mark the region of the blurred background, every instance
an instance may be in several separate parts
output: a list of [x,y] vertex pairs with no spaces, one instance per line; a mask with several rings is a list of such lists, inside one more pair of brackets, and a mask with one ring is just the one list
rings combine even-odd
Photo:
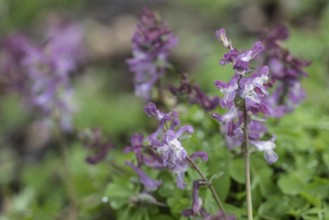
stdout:
[[[282,161],[272,169],[277,174],[273,179],[282,195],[300,198],[301,204],[282,219],[328,219],[329,199],[329,100],[329,0],[251,0],[247,1],[229,0],[179,0],[96,0],[92,1],[82,0],[0,0],[0,41],[17,34],[23,34],[37,44],[41,45],[47,42],[46,32],[53,25],[63,22],[80,26],[83,40],[83,60],[70,76],[74,90],[72,101],[74,108],[71,130],[58,139],[53,130],[45,128],[34,111],[29,111],[16,93],[6,91],[4,84],[0,79],[0,220],[26,219],[116,219],[115,205],[109,205],[104,193],[114,171],[107,162],[91,166],[85,162],[88,152],[76,137],[82,129],[98,127],[121,149],[128,144],[130,135],[145,125],[147,118],[143,112],[144,101],[134,96],[133,77],[124,60],[131,57],[131,38],[140,13],[144,7],[158,11],[178,38],[178,44],[170,58],[177,72],[188,72],[207,94],[218,95],[218,91],[212,82],[217,79],[226,80],[230,78],[230,67],[219,66],[218,62],[225,50],[215,37],[215,30],[224,27],[237,48],[249,48],[258,38],[260,31],[267,29],[280,22],[289,27],[290,37],[286,44],[293,54],[312,63],[307,69],[309,76],[302,82],[308,97],[296,111],[284,117],[278,126],[271,126],[279,141],[277,148]],[[275,204],[269,204],[259,209],[260,216],[268,216]],[[177,84],[180,78],[174,73],[170,73],[166,82]],[[66,140],[66,146],[64,150],[58,147],[61,138]],[[121,157],[119,153],[111,153],[110,157]],[[318,213],[327,213],[327,217],[320,218]],[[280,219],[274,217],[270,218],[260,217],[258,219]],[[118,161],[124,161],[127,156],[123,156]],[[263,196],[259,203],[256,207],[261,207]],[[62,33],[58,32],[56,36],[60,39]],[[65,162],[63,169],[63,153]]]

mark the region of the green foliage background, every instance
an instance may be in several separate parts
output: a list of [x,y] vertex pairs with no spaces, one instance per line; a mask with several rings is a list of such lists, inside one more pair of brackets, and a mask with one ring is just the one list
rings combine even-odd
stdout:
[[[185,191],[177,189],[172,175],[166,171],[159,172],[147,170],[153,178],[162,179],[164,183],[154,195],[158,201],[167,204],[167,208],[145,204],[135,205],[130,202],[133,196],[137,196],[141,189],[137,176],[129,168],[123,165],[125,160],[134,160],[134,155],[121,153],[123,148],[129,143],[129,136],[134,132],[142,132],[146,134],[154,129],[154,122],[143,114],[143,101],[134,96],[132,87],[126,77],[131,77],[124,65],[124,58],[131,56],[129,51],[123,51],[124,55],[120,54],[107,57],[108,61],[97,66],[91,66],[87,73],[83,73],[74,80],[79,109],[74,118],[75,131],[80,131],[87,127],[100,127],[107,135],[111,136],[116,146],[116,150],[110,152],[105,161],[94,166],[84,163],[88,153],[79,141],[72,137],[69,142],[67,167],[65,171],[56,141],[51,141],[49,145],[39,156],[35,156],[36,150],[26,149],[23,142],[10,141],[17,134],[22,134],[31,122],[31,114],[25,112],[16,96],[0,96],[0,220],[69,219],[72,211],[69,207],[68,187],[73,188],[77,209],[76,219],[131,219],[138,220],[157,219],[161,220],[184,219],[180,213],[191,205],[191,182],[199,177],[193,171],[189,171],[186,180],[188,187]],[[252,188],[255,219],[274,220],[278,219],[329,220],[329,214],[329,66],[329,33],[328,29],[329,11],[329,4],[323,1],[302,0],[304,1],[291,1],[292,6],[286,6],[280,1],[283,13],[282,20],[290,27],[291,36],[286,45],[295,55],[313,61],[308,70],[309,76],[303,82],[308,97],[297,110],[278,121],[269,121],[270,131],[276,135],[279,161],[270,166],[265,162],[261,153],[253,153],[252,158]],[[28,30],[40,31],[34,24],[49,10],[63,10],[80,20],[85,16],[93,16],[104,4],[110,8],[115,8],[116,4],[122,7],[121,14],[135,16],[144,5],[159,10],[179,37],[179,45],[175,51],[173,58],[181,66],[179,71],[189,71],[194,79],[210,94],[218,94],[212,82],[216,79],[227,80],[232,73],[228,67],[219,66],[218,61],[225,50],[218,45],[213,33],[216,28],[222,27],[227,28],[233,41],[243,48],[248,48],[256,38],[237,23],[235,12],[246,6],[272,4],[272,1],[219,1],[209,0],[203,1],[189,0],[145,3],[128,7],[129,3],[114,1],[97,1],[93,4],[87,1],[42,1],[0,0],[0,36],[4,36],[16,30]],[[198,163],[209,178],[219,172],[223,173],[219,178],[214,180],[214,185],[228,212],[234,214],[239,219],[246,219],[244,185],[243,162],[240,155],[228,151],[218,131],[218,126],[208,113],[203,112],[199,107],[183,104],[177,107],[182,114],[182,124],[192,124],[195,129],[194,134],[182,141],[188,152],[204,150],[210,155],[208,163]],[[210,193],[202,188],[201,193],[204,199],[206,209],[215,214],[216,207]],[[128,90],[117,89],[128,82]],[[17,147],[25,149],[23,154],[17,151]],[[316,5],[323,5],[320,14]],[[177,76],[171,74],[169,78],[177,80]],[[63,177],[68,180],[69,186],[62,181]],[[114,161],[121,169],[113,166]],[[110,65],[118,61],[120,65]]]

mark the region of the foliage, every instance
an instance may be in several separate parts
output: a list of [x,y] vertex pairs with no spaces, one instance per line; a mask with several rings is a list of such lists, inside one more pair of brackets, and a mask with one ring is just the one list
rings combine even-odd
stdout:
[[[137,176],[128,166],[124,165],[125,161],[133,161],[135,157],[133,153],[123,153],[123,148],[128,144],[130,135],[136,131],[146,134],[154,130],[155,124],[142,111],[143,101],[136,98],[133,94],[133,86],[127,91],[117,93],[109,88],[118,86],[116,73],[131,77],[119,69],[100,64],[89,68],[84,74],[78,75],[74,81],[79,109],[74,116],[74,131],[79,131],[87,127],[98,127],[111,137],[115,146],[101,163],[90,165],[85,162],[88,153],[80,141],[76,140],[77,133],[73,132],[65,137],[68,142],[66,166],[64,166],[57,140],[53,137],[41,148],[29,147],[27,131],[34,118],[33,113],[29,113],[19,104],[17,96],[1,93],[0,100],[0,211],[0,220],[59,219],[72,219],[72,213],[76,212],[75,219],[132,219],[137,220],[158,219],[162,220],[183,219],[181,212],[192,205],[191,193],[193,180],[200,178],[193,170],[188,170],[186,177],[187,188],[183,190],[176,188],[175,178],[171,173],[165,170],[158,171],[147,168],[148,176],[164,182],[156,192],[147,196],[142,194],[142,187]],[[296,110],[279,120],[271,119],[267,124],[271,133],[276,133],[276,151],[279,156],[278,161],[272,165],[267,164],[262,155],[256,152],[251,155],[252,190],[255,219],[275,220],[281,219],[325,220],[329,218],[329,180],[328,176],[329,162],[329,141],[328,62],[329,37],[326,25],[329,12],[328,4],[319,18],[319,27],[315,30],[303,29],[293,24],[291,38],[286,44],[293,52],[313,61],[311,66],[307,69],[310,74],[303,82],[308,98]],[[245,200],[243,161],[238,151],[232,153],[227,150],[223,138],[220,134],[218,125],[211,115],[195,104],[182,103],[175,107],[180,114],[181,124],[191,124],[195,131],[190,137],[181,141],[188,153],[196,151],[205,151],[210,156],[207,163],[197,163],[201,169],[212,182],[227,212],[235,215],[237,219],[246,219]],[[218,68],[218,55],[217,47],[212,31],[207,30],[199,36],[191,36],[210,56],[204,57],[205,51],[194,51],[199,63],[192,71],[192,76],[205,91],[218,95],[213,84],[214,79],[228,80],[227,68]],[[34,0],[29,7],[21,7],[7,18],[15,17],[11,22],[2,20],[3,30],[9,30],[32,22],[33,13],[47,8],[42,1]],[[238,8],[241,3],[225,1],[210,7],[211,1],[204,2],[192,1],[189,7],[202,9],[202,13],[224,11],[229,7]],[[203,198],[205,209],[213,215],[218,209],[210,192],[205,188],[200,188],[199,196]],[[309,0],[298,6],[301,12],[294,11],[293,17],[300,18],[299,13],[307,11]],[[67,188],[73,188],[76,209],[72,212],[71,201]],[[243,44],[248,45],[251,36],[235,36]],[[21,1],[4,1],[0,6],[0,11],[6,5],[17,4]],[[64,1],[56,1],[59,6],[69,4]],[[32,137],[39,138],[39,134],[33,133]],[[202,37],[208,38],[205,42]]]

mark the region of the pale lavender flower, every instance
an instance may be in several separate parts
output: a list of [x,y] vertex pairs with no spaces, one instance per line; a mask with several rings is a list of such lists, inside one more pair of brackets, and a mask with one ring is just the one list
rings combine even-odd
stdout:
[[[279,25],[263,35],[262,41],[266,49],[265,58],[262,62],[270,67],[270,78],[274,87],[274,91],[270,98],[270,100],[267,104],[267,110],[265,114],[272,117],[280,117],[284,114],[288,113],[295,109],[305,97],[305,93],[300,84],[301,80],[308,75],[303,68],[307,67],[310,63],[310,62],[299,59],[292,55],[288,49],[284,48],[282,41],[287,39],[289,36],[289,32],[287,28],[282,25]],[[269,108],[276,109],[276,111],[270,111]]]
[[251,141],[251,143],[255,146],[258,151],[260,151],[264,152],[264,157],[269,164],[271,164],[277,161],[278,157],[278,156],[274,151],[274,149],[276,146],[274,142],[275,141],[275,137],[272,138],[272,139],[265,141]]
[[[152,134],[148,138],[149,141],[153,149],[159,154],[162,159],[162,163],[164,167],[170,170],[176,177],[176,183],[179,188],[185,188],[184,177],[185,173],[189,167],[189,163],[187,159],[188,154],[179,139],[184,133],[193,133],[193,127],[189,125],[184,126],[177,128],[180,123],[178,118],[178,114],[175,112],[164,113],[157,109],[156,105],[152,103],[148,103],[144,109],[147,115],[151,117],[155,117],[159,122],[159,126],[157,130]],[[198,157],[204,160],[207,160],[207,155],[203,152],[196,152],[198,153],[192,154],[193,160]]]
[[206,183],[202,180],[196,180],[193,182],[192,195],[192,205],[191,209],[187,209],[182,212],[182,215],[186,217],[198,216],[200,215],[204,217],[209,216],[209,215],[206,210],[202,207],[203,205],[202,199],[199,196],[199,188],[203,186],[206,186]]
[[239,79],[238,75],[236,75],[230,80],[231,81],[227,83],[217,80],[215,82],[215,86],[222,92],[224,96],[220,99],[220,105],[224,108],[229,108],[233,105],[235,97],[236,97],[236,92],[238,88],[238,79]]
[[246,73],[250,70],[249,63],[253,60],[257,59],[264,50],[264,47],[262,43],[258,41],[254,45],[252,49],[243,52],[239,52],[238,50],[234,48],[230,39],[228,38],[224,29],[220,29],[216,31],[216,35],[218,39],[222,42],[225,47],[229,49],[229,52],[225,54],[223,59],[220,62],[220,64],[224,65],[228,63],[232,63],[233,65],[233,69],[236,70],[236,74],[240,75],[244,75]]
[[77,66],[82,63],[85,59],[84,37],[83,30],[82,26],[78,24],[66,23],[61,22],[55,25],[50,26],[46,33],[46,37],[49,43],[45,44],[45,50],[51,61],[56,73],[65,77],[71,72],[77,69]]
[[27,56],[29,50],[35,46],[23,35],[18,34],[7,38],[1,41],[0,48],[0,78],[1,82],[5,85],[8,90],[17,92],[21,95],[26,97],[30,94],[27,82],[29,80],[27,75],[25,71],[22,67],[22,62],[23,58]]
[[158,14],[147,9],[144,9],[132,39],[133,57],[127,60],[130,71],[134,73],[135,89],[135,94],[149,101],[151,91],[156,82],[164,75],[169,66],[168,57],[171,49],[173,49],[176,45],[176,38],[168,27]]
[[162,161],[161,157],[153,152],[148,146],[144,146],[144,138],[142,134],[137,134],[137,133],[132,135],[131,140],[131,145],[124,148],[124,152],[134,152],[137,160],[138,167],[140,167],[143,165],[154,168],[159,169],[163,168]]
[[[261,141],[261,139],[267,131],[266,127],[261,121],[266,120],[261,118],[256,119],[258,114],[265,115],[274,111],[270,105],[272,102],[268,101],[269,93],[269,88],[271,85],[269,78],[269,67],[267,66],[258,67],[251,72],[250,62],[259,58],[264,49],[263,43],[257,42],[255,43],[252,49],[244,52],[240,52],[233,47],[231,40],[228,39],[224,30],[221,29],[216,32],[217,37],[223,42],[224,46],[230,50],[224,57],[221,62],[223,64],[232,63],[235,73],[230,81],[227,83],[220,81],[215,81],[215,85],[224,95],[220,102],[222,107],[230,110],[225,115],[213,114],[213,116],[221,125],[221,130],[225,135],[226,143],[229,149],[232,149],[241,146],[245,140],[243,129],[245,125],[245,121],[248,121],[248,141],[252,143],[258,151],[265,151],[265,158],[268,163],[273,163],[278,159],[273,149],[274,139],[270,141]],[[246,111],[247,115],[243,112]],[[249,117],[246,119],[243,117]]]
[[131,144],[132,145],[125,147],[124,152],[133,152],[135,153],[138,165],[140,168],[143,163],[143,149],[142,151],[143,145],[143,140],[144,138],[142,134],[133,134],[131,138]]
[[150,178],[143,170],[136,166],[132,163],[128,161],[124,163],[130,167],[136,172],[139,177],[141,182],[145,188],[145,191],[148,192],[154,191],[158,189],[158,188],[162,183],[162,181],[157,181]]
[[73,100],[73,91],[70,80],[70,73],[75,70],[78,64],[81,60],[83,46],[81,29],[74,25],[67,25],[60,28],[55,28],[50,31],[48,35],[49,39],[45,44],[37,46],[32,43],[25,37],[21,35],[12,36],[2,42],[0,50],[1,56],[0,60],[1,66],[1,78],[5,78],[6,83],[10,89],[20,94],[25,102],[35,110],[39,111],[40,115],[46,120],[56,119],[63,130],[69,132],[72,128],[72,114],[75,110],[75,106]]

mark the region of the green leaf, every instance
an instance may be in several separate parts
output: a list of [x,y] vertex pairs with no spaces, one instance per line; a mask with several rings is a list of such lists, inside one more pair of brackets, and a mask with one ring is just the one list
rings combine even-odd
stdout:
[[279,178],[278,183],[278,185],[280,189],[284,194],[291,195],[296,195],[302,191],[305,186],[305,184],[297,177],[291,174],[289,175],[283,175]]
[[329,168],[329,152],[324,153],[322,155],[322,159],[325,164],[327,167],[328,170]]
[[120,220],[132,219],[137,220],[151,220],[148,209],[143,207],[129,207],[122,210],[123,211],[118,212],[117,219]]
[[167,199],[167,203],[170,208],[172,214],[177,218],[181,216],[182,211],[191,207],[191,199],[180,197],[171,197]]
[[232,178],[239,183],[244,184],[245,182],[244,162],[244,160],[240,158],[237,158],[232,161],[231,161],[229,169],[229,173]]
[[114,209],[118,209],[125,205],[129,204],[129,198],[135,194],[137,193],[137,189],[135,187],[129,180],[129,178],[125,177],[119,177],[121,178],[116,178],[113,182],[109,184],[106,190],[105,195],[108,199],[112,208]]
[[265,217],[274,217],[277,219],[281,219],[282,216],[286,213],[289,208],[288,203],[289,205],[289,200],[283,196],[279,195],[273,195],[275,196],[271,196],[271,198],[259,206],[258,212],[259,216],[263,217],[264,215],[264,219],[269,219]]

